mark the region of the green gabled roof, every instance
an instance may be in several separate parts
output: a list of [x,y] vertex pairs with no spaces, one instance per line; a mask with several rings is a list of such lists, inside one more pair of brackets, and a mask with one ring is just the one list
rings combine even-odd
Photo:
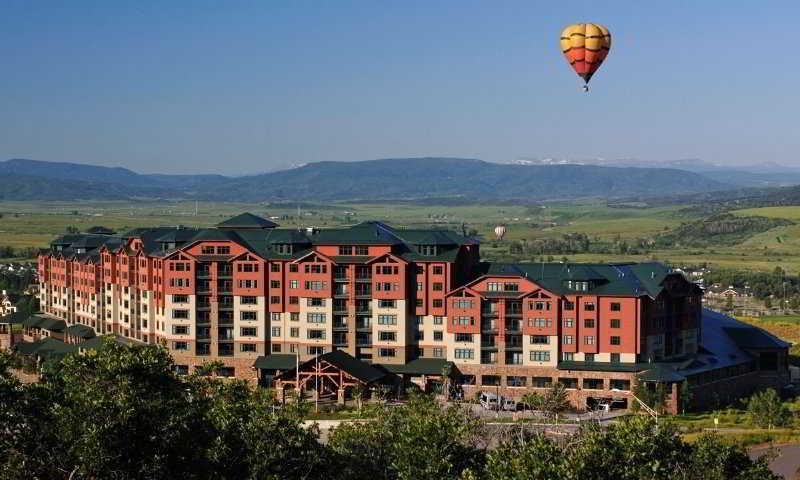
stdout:
[[686,377],[680,374],[671,366],[660,364],[654,364],[648,369],[639,374],[637,378],[641,381],[660,382],[681,382],[687,379]]
[[67,327],[66,330],[66,334],[75,337],[86,339],[90,339],[96,337],[96,333],[92,328],[85,325],[79,324],[75,324]]
[[66,327],[66,321],[56,318],[44,317],[42,321],[38,325],[38,327],[49,331],[59,332],[63,332]]
[[560,361],[557,366],[558,370],[592,371],[625,372],[638,372],[653,366],[649,364],[631,363],[594,362],[574,361]]
[[312,236],[312,242],[316,245],[394,245],[401,244],[402,240],[396,235],[393,228],[381,222],[370,221],[365,222],[346,228],[335,228],[322,230]]
[[389,372],[397,374],[420,375],[441,375],[445,367],[453,363],[441,358],[418,358],[404,364],[379,364],[378,366],[385,368]]
[[55,339],[51,337],[48,337],[35,342],[16,344],[14,347],[16,351],[24,355],[40,357],[45,360],[50,360],[62,358],[67,354],[77,352],[77,347],[74,345],[67,344],[60,340]]
[[657,297],[663,289],[662,283],[668,275],[679,275],[661,263],[650,262],[641,264],[623,263],[601,264],[552,263],[520,263],[516,264],[500,263],[484,264],[479,272],[488,275],[520,276],[531,280],[546,289],[558,294],[583,293],[580,291],[567,289],[567,281],[589,281],[592,286],[586,293],[598,295],[620,295]]
[[259,356],[254,363],[255,368],[260,369],[275,370],[279,370],[283,371],[295,368],[297,363],[297,356],[293,354],[272,354],[265,356]]
[[114,335],[103,335],[101,336],[96,336],[76,345],[77,348],[81,350],[96,350],[101,347],[106,339],[110,339],[118,344],[126,346],[134,344],[140,344],[140,342]]
[[44,320],[44,318],[38,315],[32,315],[22,321],[22,325],[26,327],[39,327],[42,323]]
[[279,226],[276,223],[253,214],[247,212],[226,220],[216,225],[217,228],[226,229],[270,229]]
[[[382,379],[387,376],[386,372],[367,363],[353,357],[344,351],[340,350],[336,350],[321,355],[301,363],[300,368],[302,372],[304,368],[315,365],[316,361],[327,362],[362,382],[368,384]],[[291,378],[295,373],[295,368],[293,364],[292,367],[281,373],[279,377],[284,378]],[[259,358],[265,358],[262,362],[267,362],[270,356]]]
[[21,312],[16,312],[0,317],[0,324],[20,324],[24,325],[24,322],[29,318],[28,314]]

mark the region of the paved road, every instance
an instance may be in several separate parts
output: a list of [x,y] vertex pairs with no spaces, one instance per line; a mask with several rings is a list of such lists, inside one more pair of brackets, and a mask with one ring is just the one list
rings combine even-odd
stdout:
[[[793,444],[789,445],[784,445],[775,447],[780,455],[770,463],[770,467],[774,473],[780,475],[789,480],[794,480],[800,478],[798,474],[800,471],[800,444]],[[757,458],[769,451],[769,448],[757,448],[749,451],[751,458]]]

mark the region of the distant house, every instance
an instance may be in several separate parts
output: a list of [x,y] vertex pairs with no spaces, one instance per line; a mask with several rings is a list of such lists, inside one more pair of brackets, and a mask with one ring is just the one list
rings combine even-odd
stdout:
[[724,287],[718,284],[714,284],[707,288],[704,293],[705,297],[726,299],[727,298],[744,298],[753,296],[749,288],[736,288],[732,286]]
[[17,312],[16,304],[18,300],[18,296],[14,294],[9,293],[4,289],[0,294],[0,316],[4,316],[12,314]]

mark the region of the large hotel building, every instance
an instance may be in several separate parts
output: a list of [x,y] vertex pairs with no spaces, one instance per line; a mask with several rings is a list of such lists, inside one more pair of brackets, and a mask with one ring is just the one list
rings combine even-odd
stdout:
[[[448,231],[394,228],[381,222],[367,222],[343,229],[283,229],[267,219],[245,213],[210,228],[163,227],[139,228],[120,235],[99,227],[85,233],[61,235],[38,258],[41,318],[62,321],[67,330],[75,326],[130,341],[163,345],[170,350],[179,373],[186,373],[213,359],[225,363],[221,373],[264,383],[292,379],[281,374],[318,355],[366,381],[370,371],[390,372],[418,382],[436,381],[444,364],[456,367],[465,394],[488,390],[517,397],[532,389],[546,388],[556,381],[565,384],[578,408],[593,399],[629,399],[633,381],[665,382],[675,404],[678,386],[685,380],[696,390],[695,401],[703,401],[704,390],[737,394],[740,389],[784,383],[787,373],[787,344],[744,324],[703,309],[701,289],[663,264],[482,263],[477,240]],[[34,320],[25,328],[29,340],[41,340]],[[365,366],[352,371],[353,358]]]

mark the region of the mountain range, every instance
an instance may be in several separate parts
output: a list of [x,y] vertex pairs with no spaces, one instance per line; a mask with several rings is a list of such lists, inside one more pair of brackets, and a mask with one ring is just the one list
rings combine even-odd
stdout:
[[141,174],[125,168],[21,159],[12,159],[0,163],[0,200],[113,200],[143,198],[152,199],[180,199],[251,202],[284,200],[293,201],[369,201],[390,200],[459,199],[466,201],[509,201],[532,202],[599,198],[612,199],[689,194],[732,189],[737,184],[712,178],[708,175],[683,169],[576,164],[528,165],[492,163],[474,159],[425,157],[371,160],[355,162],[316,162],[289,169],[250,176]]

